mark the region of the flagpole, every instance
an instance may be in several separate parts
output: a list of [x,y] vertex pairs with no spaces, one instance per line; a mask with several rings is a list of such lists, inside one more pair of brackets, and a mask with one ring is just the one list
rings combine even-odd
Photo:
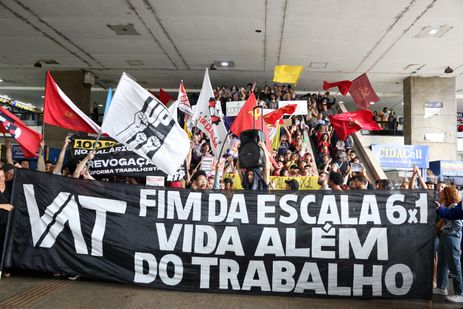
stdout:
[[[45,95],[43,101],[42,117],[42,121],[41,132],[43,142],[45,139],[44,125],[45,127],[44,119],[45,105],[46,101],[47,89],[48,78],[46,73],[45,93]],[[49,72],[48,70],[47,73]]]
[[106,101],[105,105],[105,109],[103,114],[102,123],[101,125],[96,139],[92,150],[94,152],[96,151],[97,145],[102,134],[102,130],[103,124],[104,119],[109,109],[112,99],[112,89],[113,88],[109,87]]
[[42,140],[44,140],[45,135],[44,132],[45,134],[44,130],[44,126],[43,115],[42,118],[42,123],[41,130]]
[[[219,172],[220,161],[224,147],[226,143],[226,142],[224,142],[221,147],[220,151],[219,152],[218,161],[216,165],[215,176],[214,180],[214,184],[213,189],[214,189],[218,190],[220,187],[220,176],[218,170]],[[232,132],[228,132],[225,138],[225,141],[227,141],[228,137],[230,136]]]
[[99,131],[93,147],[92,151],[95,151],[97,147],[97,143],[98,143],[100,138],[102,134],[102,130],[100,129]]
[[206,155],[210,155],[211,153],[211,149],[209,152],[205,154],[197,165],[193,170],[188,179],[188,182],[190,182],[192,175],[200,168],[203,161],[206,157]]

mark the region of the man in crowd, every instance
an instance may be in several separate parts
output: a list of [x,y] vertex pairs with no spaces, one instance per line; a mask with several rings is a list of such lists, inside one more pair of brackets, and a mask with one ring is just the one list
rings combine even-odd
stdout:
[[331,189],[337,191],[343,191],[342,187],[341,186],[343,183],[343,178],[341,174],[335,172],[331,172],[329,176],[328,185],[330,188]]
[[203,189],[207,189],[208,187],[208,185],[207,176],[205,172],[201,170],[197,170],[192,176],[191,181],[191,188],[194,190]]
[[286,190],[289,191],[298,191],[299,189],[299,184],[297,180],[295,179],[285,180],[286,186]]
[[368,185],[369,183],[366,177],[362,175],[356,175],[352,180],[352,185],[353,189],[362,190],[366,190],[368,189]]

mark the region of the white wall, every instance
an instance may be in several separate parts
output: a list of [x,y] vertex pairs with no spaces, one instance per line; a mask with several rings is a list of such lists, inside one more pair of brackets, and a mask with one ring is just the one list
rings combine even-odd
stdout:
[[368,147],[373,144],[387,144],[404,145],[404,137],[402,136],[386,136],[366,135],[362,135],[363,147]]

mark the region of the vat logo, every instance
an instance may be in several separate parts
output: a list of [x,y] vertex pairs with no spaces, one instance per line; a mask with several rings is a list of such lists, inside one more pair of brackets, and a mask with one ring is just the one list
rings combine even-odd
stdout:
[[41,216],[35,195],[34,186],[30,184],[24,184],[23,186],[31,228],[32,238],[34,247],[47,248],[52,248],[67,223],[71,232],[76,253],[89,255],[89,251],[82,232],[79,207],[95,211],[95,221],[91,236],[91,249],[90,254],[94,256],[103,256],[103,248],[102,244],[105,231],[107,213],[113,213],[124,214],[128,204],[124,201],[81,195],[77,195],[66,192],[60,192],[50,205],[47,206],[43,214]]

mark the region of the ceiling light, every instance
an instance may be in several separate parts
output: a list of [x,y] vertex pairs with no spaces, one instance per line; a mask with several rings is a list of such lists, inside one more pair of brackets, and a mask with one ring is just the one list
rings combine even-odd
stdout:
[[372,101],[371,100],[370,105],[374,105],[375,103],[376,102]]
[[310,68],[321,69],[325,69],[328,63],[326,62],[311,62],[309,66]]
[[0,82],[3,82],[2,78],[1,80],[0,78]]
[[101,104],[97,105],[100,107],[103,107],[103,105]]
[[107,27],[111,29],[117,35],[140,35],[140,33],[135,29],[134,24],[129,23],[127,24],[121,24],[113,25],[107,24]]
[[439,38],[441,37],[451,29],[453,28],[453,26],[445,25],[441,25],[439,26],[427,26],[422,28],[420,32],[416,35],[417,38],[432,37]]
[[53,59],[40,59],[39,61],[42,63],[53,65],[59,64],[60,63]]
[[410,70],[415,71],[415,72],[420,70],[421,69],[426,65],[424,64],[409,64],[402,69],[406,71]]
[[217,60],[212,63],[217,67],[215,68],[231,68],[235,67],[235,65],[234,61],[228,60]]
[[41,98],[44,99],[45,97],[46,96],[42,95]]
[[404,102],[402,102],[401,105],[404,105]]
[[144,65],[143,61],[139,60],[126,60],[127,63],[132,66],[142,66]]

